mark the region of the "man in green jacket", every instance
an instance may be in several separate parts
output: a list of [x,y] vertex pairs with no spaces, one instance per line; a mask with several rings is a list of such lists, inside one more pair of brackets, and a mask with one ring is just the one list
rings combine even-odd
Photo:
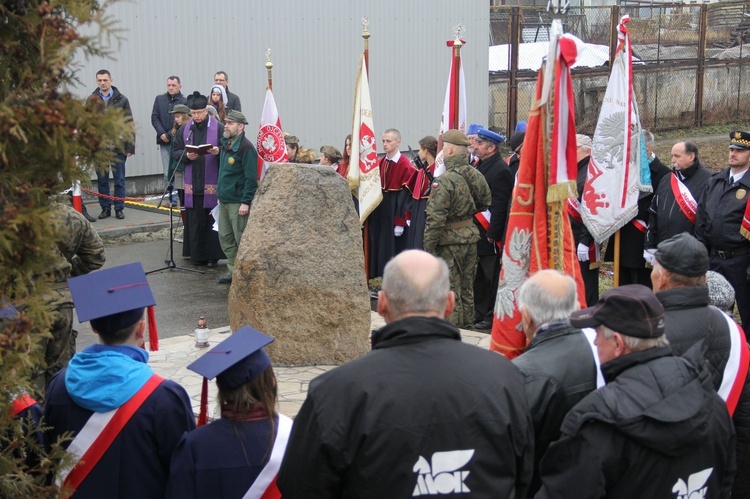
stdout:
[[220,164],[217,188],[217,195],[219,202],[219,238],[222,249],[227,258],[227,273],[218,277],[218,283],[231,283],[234,264],[239,244],[248,219],[249,209],[256,191],[258,182],[257,174],[258,158],[256,149],[244,135],[244,126],[248,123],[243,113],[232,109],[226,116],[223,137],[220,142]]
[[459,130],[451,130],[443,134],[443,150],[446,172],[435,179],[426,209],[426,222],[424,238],[424,250],[445,260],[448,265],[450,273],[451,287],[456,296],[456,308],[447,320],[459,327],[465,327],[474,324],[474,301],[473,286],[476,273],[477,257],[476,243],[479,239],[479,232],[473,221],[474,214],[488,209],[491,202],[491,193],[484,176],[468,164],[468,151],[469,139]]

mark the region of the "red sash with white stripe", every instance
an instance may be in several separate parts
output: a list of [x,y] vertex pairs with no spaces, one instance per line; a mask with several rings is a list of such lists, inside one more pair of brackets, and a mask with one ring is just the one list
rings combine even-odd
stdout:
[[276,484],[276,480],[292,428],[292,420],[284,415],[279,414],[279,420],[277,434],[269,460],[243,498],[248,499],[258,498],[263,499],[277,499],[281,498],[281,494]]
[[10,417],[15,417],[19,414],[24,410],[32,406],[38,402],[27,394],[23,394],[18,397],[12,401],[10,405],[9,412]]
[[157,387],[163,382],[164,378],[153,374],[145,384],[124,404],[117,409],[104,413],[94,413],[75,437],[67,448],[67,452],[73,456],[75,460],[73,464],[63,469],[58,477],[57,482],[67,489],[75,491],[99,461],[130,419]]
[[[584,224],[581,214],[581,205],[577,198],[571,197],[567,199],[566,210],[571,217],[581,224]],[[600,245],[594,241],[589,246],[589,262],[599,262],[602,258]]]
[[491,218],[491,213],[488,209],[484,211],[475,213],[474,217],[477,221],[484,229],[486,231],[490,230],[489,229]]
[[696,219],[697,203],[688,188],[678,179],[676,174],[672,174],[670,180],[671,189],[680,209],[685,216],[694,224]]
[[727,322],[729,329],[731,344],[729,356],[723,375],[722,382],[717,393],[725,400],[730,417],[734,413],[741,393],[745,384],[748,372],[748,366],[750,362],[750,353],[744,332],[740,326],[727,314],[723,314]]
[[630,220],[634,227],[644,234],[646,234],[648,228],[648,224],[642,220],[633,218],[635,219]]

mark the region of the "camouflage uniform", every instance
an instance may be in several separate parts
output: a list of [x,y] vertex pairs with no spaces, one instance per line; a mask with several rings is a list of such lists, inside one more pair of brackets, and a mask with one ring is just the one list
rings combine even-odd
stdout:
[[[75,343],[77,331],[73,330],[73,304],[70,292],[67,286],[67,278],[89,273],[100,268],[105,262],[106,254],[102,239],[84,216],[68,206],[53,202],[52,209],[53,223],[58,231],[57,250],[57,257],[48,276],[52,282],[50,291],[44,294],[41,299],[54,310],[55,316],[50,330],[51,338],[43,339],[42,346],[45,351],[45,368],[37,372],[38,377],[43,370],[45,386],[55,373],[66,366],[76,350]],[[38,382],[42,382],[41,377]]]
[[468,164],[466,158],[461,156],[453,156],[445,159],[446,172],[435,179],[426,210],[426,224],[424,238],[424,247],[426,251],[445,260],[450,270],[451,289],[456,293],[456,308],[448,319],[459,327],[474,323],[474,306],[473,285],[476,272],[477,256],[476,243],[479,238],[479,232],[472,220],[476,212],[488,209],[491,202],[491,193],[483,175]]

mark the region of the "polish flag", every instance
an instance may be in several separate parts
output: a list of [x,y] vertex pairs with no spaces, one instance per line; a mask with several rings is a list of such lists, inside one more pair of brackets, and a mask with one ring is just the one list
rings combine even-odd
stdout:
[[262,179],[271,163],[287,162],[288,158],[280,120],[271,88],[267,88],[257,139],[256,147],[258,154],[258,181]]
[[466,43],[462,39],[456,48],[456,40],[452,40],[445,43],[452,49],[451,64],[444,102],[443,112],[441,118],[440,128],[438,138],[438,154],[436,158],[436,171],[435,176],[438,176],[445,171],[442,152],[442,134],[452,129],[456,129],[465,133],[467,128],[467,106],[466,89],[464,73],[460,55],[460,47]]

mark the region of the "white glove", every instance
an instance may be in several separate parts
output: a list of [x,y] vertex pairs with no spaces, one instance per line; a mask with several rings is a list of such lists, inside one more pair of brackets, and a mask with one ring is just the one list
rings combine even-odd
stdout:
[[406,221],[406,225],[410,227],[411,223],[411,220],[409,219],[407,220]]
[[394,235],[395,237],[399,237],[403,235],[404,231],[404,227],[403,226],[399,226],[397,225],[398,226],[394,226]]
[[577,247],[577,255],[578,259],[582,262],[589,261],[589,247],[583,243],[579,243]]
[[643,253],[643,257],[646,262],[650,265],[653,266],[655,258],[655,250],[653,249],[645,249]]

